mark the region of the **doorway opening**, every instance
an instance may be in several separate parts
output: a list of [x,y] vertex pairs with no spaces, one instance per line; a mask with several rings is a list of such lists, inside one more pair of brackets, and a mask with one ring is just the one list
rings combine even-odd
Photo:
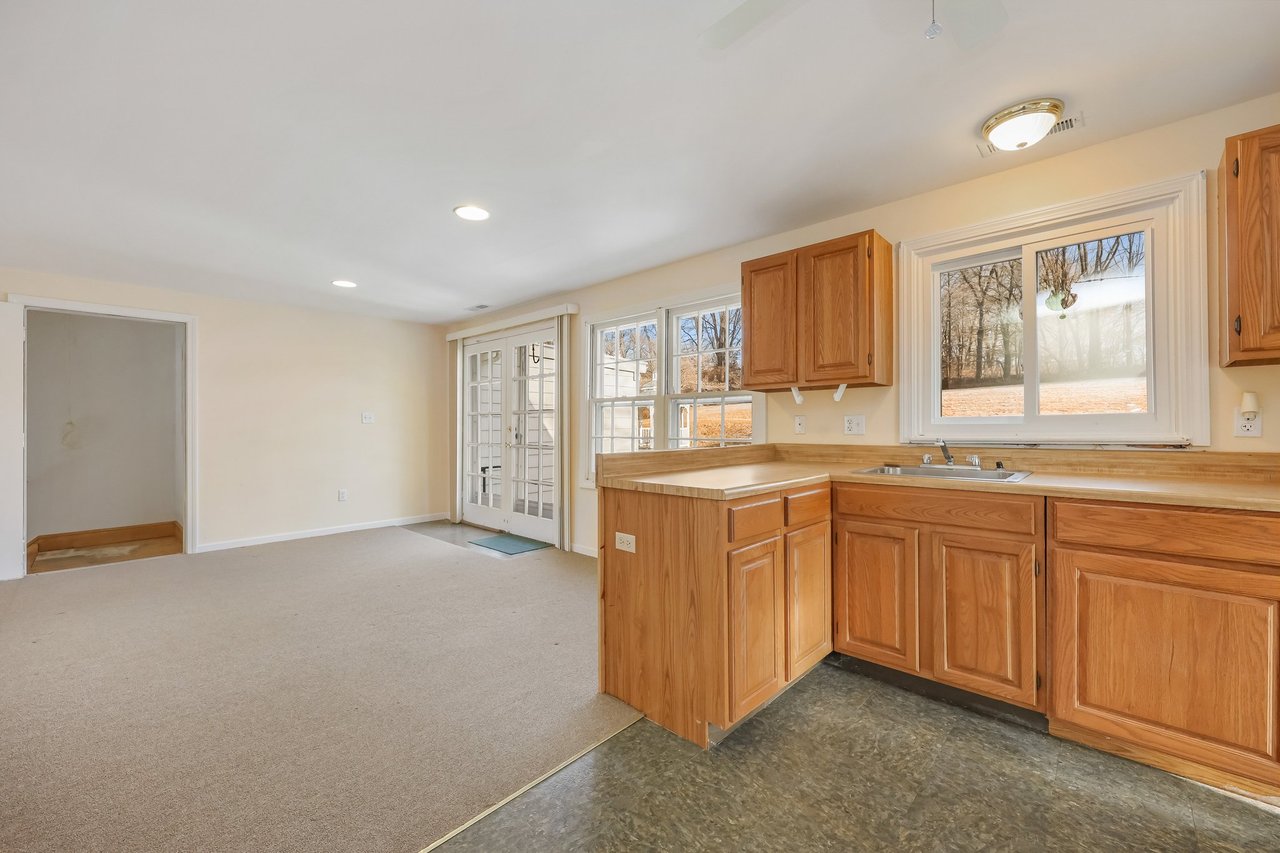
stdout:
[[467,340],[462,347],[462,409],[460,441],[461,520],[466,523],[561,546],[561,420],[560,385],[562,370],[558,324],[549,323],[515,332],[506,331]]
[[187,322],[63,309],[27,304],[25,315],[25,508],[26,570],[30,573],[100,565],[188,551],[189,517]]

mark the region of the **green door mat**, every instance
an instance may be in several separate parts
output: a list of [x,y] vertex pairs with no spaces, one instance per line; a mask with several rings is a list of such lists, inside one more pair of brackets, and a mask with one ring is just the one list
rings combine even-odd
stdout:
[[550,547],[551,544],[509,534],[502,534],[469,541],[474,544],[509,555],[513,555]]

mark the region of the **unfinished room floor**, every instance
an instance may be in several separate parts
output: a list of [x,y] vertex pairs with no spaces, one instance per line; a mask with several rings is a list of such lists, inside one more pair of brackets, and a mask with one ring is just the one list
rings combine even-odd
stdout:
[[1280,816],[1163,772],[913,694],[824,663],[714,749],[704,752],[644,719],[435,849],[441,853],[521,851],[978,851],[1280,851]]
[[387,528],[237,549],[42,574],[0,584],[0,849],[8,853],[54,851],[417,851],[639,718],[634,710],[596,691],[596,573],[594,560],[552,549],[496,560],[400,528]]
[[111,544],[80,548],[70,548],[40,552],[30,569],[31,573],[37,573],[111,564],[155,557],[179,554],[183,549],[182,541],[177,535],[134,540]]

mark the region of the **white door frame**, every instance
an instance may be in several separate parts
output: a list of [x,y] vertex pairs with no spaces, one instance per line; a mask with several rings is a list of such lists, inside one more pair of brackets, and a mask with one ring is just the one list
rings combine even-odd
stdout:
[[[564,550],[568,542],[566,517],[569,511],[564,465],[564,460],[568,458],[565,448],[565,424],[569,421],[567,412],[568,360],[565,355],[568,344],[565,334],[567,325],[557,317],[549,321],[545,318],[518,326],[488,330],[467,338],[456,337],[456,410],[455,439],[456,476],[454,502],[456,521],[465,521],[466,497],[465,447],[467,370],[466,365],[466,349],[471,346],[500,341],[507,360],[502,377],[504,430],[507,420],[505,408],[514,397],[514,348],[508,345],[508,339],[541,333],[553,335],[556,341],[555,408],[556,412],[554,477],[555,532],[552,544]],[[514,501],[514,489],[507,489],[503,500]],[[505,452],[503,462],[504,477],[509,470]],[[512,506],[504,504],[503,513],[510,516]],[[512,529],[513,534],[522,535],[529,531]],[[504,524],[504,528],[516,525]]]
[[[185,485],[186,489],[183,525],[183,545],[185,554],[197,553],[199,543],[198,528],[199,514],[197,508],[198,484],[197,419],[197,316],[191,315],[104,304],[84,302],[10,293],[6,301],[23,307],[25,311],[32,308],[92,315],[159,321],[183,324],[185,328],[184,340],[185,398],[184,402],[185,432]],[[24,525],[25,530],[26,494],[25,467],[26,447],[24,439],[23,505]],[[24,348],[24,397],[23,402],[24,424],[26,419],[25,346]],[[22,565],[25,573],[26,559],[24,550]]]

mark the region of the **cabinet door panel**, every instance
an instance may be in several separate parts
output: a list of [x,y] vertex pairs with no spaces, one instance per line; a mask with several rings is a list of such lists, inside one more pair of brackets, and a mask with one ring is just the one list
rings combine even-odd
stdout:
[[730,718],[736,721],[769,699],[784,686],[786,677],[785,650],[785,561],[782,536],[778,535],[757,544],[730,551],[728,557],[730,609]]
[[836,651],[915,673],[920,672],[919,647],[919,531],[913,528],[839,520],[837,524],[835,583]]
[[1239,294],[1238,304],[1241,317],[1240,349],[1246,353],[1258,351],[1280,351],[1280,126],[1261,134],[1245,136],[1239,143],[1239,172],[1237,191],[1239,221],[1235,259]]
[[1050,587],[1053,664],[1052,716],[1077,725],[1195,761],[1270,782],[1280,781],[1280,576],[1070,550],[1055,551]]
[[787,680],[793,680],[824,658],[832,649],[832,604],[830,547],[831,537],[831,522],[825,521],[786,534],[786,554],[788,635]]
[[939,534],[934,536],[934,677],[939,681],[1031,707],[1037,706],[1037,664],[1038,600],[1035,576],[1035,548],[1033,544]]
[[801,378],[805,383],[828,382],[857,382],[871,377],[872,337],[872,304],[869,249],[870,232],[804,247],[798,251],[797,266],[800,312]]
[[794,251],[744,263],[742,269],[742,307],[744,334],[744,383],[745,388],[793,385],[799,382],[797,362],[797,313],[796,256]]

